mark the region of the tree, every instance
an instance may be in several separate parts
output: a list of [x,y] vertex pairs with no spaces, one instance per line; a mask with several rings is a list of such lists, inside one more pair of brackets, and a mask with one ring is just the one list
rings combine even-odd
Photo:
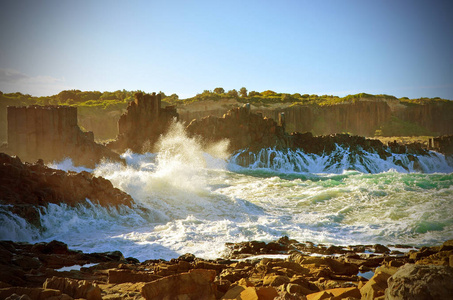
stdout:
[[243,97],[247,97],[247,89],[244,87],[242,87],[239,91],[240,96]]
[[261,93],[262,95],[267,97],[268,96],[272,96],[276,95],[276,92],[275,92],[271,90],[267,90]]
[[228,92],[227,94],[232,97],[239,97],[239,95],[237,91],[237,90],[234,89],[229,91]]
[[223,88],[219,87],[218,87],[214,89],[214,93],[219,94],[224,94],[225,92],[225,90]]
[[255,91],[251,91],[249,94],[249,97],[260,96],[260,93]]

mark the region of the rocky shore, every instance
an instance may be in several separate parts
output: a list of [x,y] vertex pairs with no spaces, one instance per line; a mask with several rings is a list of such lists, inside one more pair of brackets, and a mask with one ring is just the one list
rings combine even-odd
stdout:
[[279,240],[268,243],[253,241],[227,245],[231,251],[223,258],[208,260],[198,258],[189,253],[169,261],[159,260],[148,260],[141,262],[133,258],[124,258],[121,252],[89,253],[69,249],[66,244],[57,241],[33,244],[0,241],[0,299],[202,299],[350,299],[451,299],[453,291],[453,240],[446,241],[442,245],[417,249],[402,245],[357,245],[345,247],[318,245],[308,242],[303,243],[283,237]]
[[101,177],[97,177],[87,172],[67,172],[50,168],[44,165],[41,159],[34,164],[24,163],[17,157],[12,157],[4,153],[0,153],[0,204],[6,209],[20,216],[35,226],[40,226],[40,208],[51,203],[57,204],[64,203],[70,206],[82,205],[87,204],[87,199],[94,203],[104,206],[114,206],[123,205],[130,206],[133,202],[132,197],[126,193],[114,187],[111,182]]

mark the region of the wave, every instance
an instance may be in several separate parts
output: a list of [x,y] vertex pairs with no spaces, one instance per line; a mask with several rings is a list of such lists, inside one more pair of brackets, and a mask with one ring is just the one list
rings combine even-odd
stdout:
[[[431,151],[426,155],[402,154],[388,153],[388,157],[382,158],[379,154],[362,150],[358,151],[352,151],[348,148],[336,145],[336,149],[330,154],[320,154],[306,153],[301,150],[278,150],[274,148],[270,148],[262,149],[257,152],[251,152],[247,150],[243,150],[236,153],[230,158],[231,170],[238,170],[242,167],[251,170],[268,170],[281,173],[306,173],[317,174],[321,173],[336,174],[340,174],[346,171],[357,171],[363,173],[367,173],[376,174],[393,170],[402,173],[449,173],[453,172],[453,167],[449,165],[444,155]],[[235,168],[235,165],[240,168]]]

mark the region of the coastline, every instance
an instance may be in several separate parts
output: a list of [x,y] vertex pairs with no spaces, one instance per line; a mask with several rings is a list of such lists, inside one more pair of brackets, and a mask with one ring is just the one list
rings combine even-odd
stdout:
[[188,253],[170,260],[148,260],[141,262],[131,257],[125,258],[120,251],[101,253],[86,253],[68,248],[66,244],[56,241],[34,244],[0,241],[1,264],[0,279],[0,298],[6,299],[50,299],[264,299],[419,299],[415,298],[397,298],[402,295],[413,295],[421,291],[446,297],[453,295],[453,287],[450,283],[453,278],[453,240],[446,241],[441,245],[416,249],[401,245],[389,247],[382,245],[357,245],[345,247],[317,245],[309,242],[302,243],[283,237],[279,240],[268,243],[256,241],[229,244],[230,254],[226,257],[213,260],[205,260]]

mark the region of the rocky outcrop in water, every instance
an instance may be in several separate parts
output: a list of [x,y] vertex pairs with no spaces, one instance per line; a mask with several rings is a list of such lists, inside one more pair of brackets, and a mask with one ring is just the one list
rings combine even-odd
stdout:
[[453,156],[453,135],[448,135],[450,136],[443,136],[432,138],[429,142],[429,146],[431,150],[434,150],[447,155],[452,156]]
[[151,94],[135,93],[135,101],[130,102],[127,108],[127,112],[121,116],[118,122],[118,135],[115,141],[110,142],[107,146],[112,149],[118,152],[123,152],[130,148],[133,152],[140,153],[146,151],[152,151],[154,145],[161,135],[167,131],[169,124],[173,121],[178,119],[178,115],[174,106],[161,107],[161,94]]
[[[191,254],[186,254],[169,261],[151,260],[140,262],[133,258],[124,258],[121,252],[89,253],[68,249],[66,244],[56,241],[48,243],[29,244],[0,241],[0,299],[17,299],[25,295],[31,299],[100,299],[254,299],[262,300],[279,299],[450,299],[453,294],[451,283],[453,255],[452,241],[447,241],[442,246],[426,247],[404,253],[381,245],[331,246],[317,245],[307,242],[303,243],[283,237],[277,241],[266,243],[256,241],[229,245],[235,249],[248,249],[240,261],[227,258],[208,260],[198,258]],[[285,256],[274,258],[255,256],[274,252]],[[392,245],[392,247],[403,250],[410,246]],[[321,251],[323,256],[311,256]],[[61,269],[70,265],[76,268]]]
[[188,134],[201,136],[206,143],[217,142],[224,139],[228,139],[230,143],[230,151],[236,151],[242,149],[247,149],[256,150],[265,147],[273,147],[275,146],[284,148],[288,146],[288,140],[284,130],[283,126],[277,124],[273,119],[262,117],[262,115],[250,112],[250,106],[246,105],[242,107],[234,108],[230,110],[222,117],[209,116],[198,120],[194,120],[186,127]]
[[206,143],[219,141],[227,138],[230,142],[230,150],[233,152],[240,150],[248,150],[252,152],[265,148],[273,148],[279,150],[298,149],[302,150],[306,153],[325,154],[329,154],[336,150],[337,146],[341,146],[359,154],[365,151],[378,153],[383,158],[389,156],[389,152],[397,153],[418,154],[427,154],[427,150],[423,148],[421,144],[401,145],[397,143],[391,143],[387,146],[378,140],[369,139],[359,136],[352,136],[348,134],[335,134],[324,136],[314,136],[310,133],[300,133],[296,132],[289,134],[285,133],[286,118],[286,114],[279,115],[279,124],[272,119],[264,117],[260,114],[251,112],[249,106],[245,105],[243,107],[231,109],[222,117],[209,116],[198,120],[194,120],[187,126],[187,130],[190,134],[201,136]]
[[133,199],[126,193],[114,187],[111,182],[101,177],[97,177],[87,172],[75,173],[77,172],[67,172],[46,167],[41,161],[34,164],[24,163],[17,157],[12,157],[4,153],[0,153],[0,203],[6,206],[5,208],[21,216],[33,224],[39,225],[39,207],[52,203],[57,204],[64,203],[70,206],[75,206],[81,204],[87,204],[86,199],[90,199],[91,203],[98,203],[103,206],[112,206],[125,205],[129,206],[133,203]]
[[77,126],[77,108],[66,106],[34,106],[20,107],[10,106],[7,108],[8,130],[8,143],[5,152],[21,157],[23,160],[32,162],[42,158],[45,162],[60,161],[68,157],[71,157],[75,165],[81,165],[93,167],[104,158],[116,161],[120,161],[120,156],[104,146],[94,142],[94,136],[92,132],[84,132]]

